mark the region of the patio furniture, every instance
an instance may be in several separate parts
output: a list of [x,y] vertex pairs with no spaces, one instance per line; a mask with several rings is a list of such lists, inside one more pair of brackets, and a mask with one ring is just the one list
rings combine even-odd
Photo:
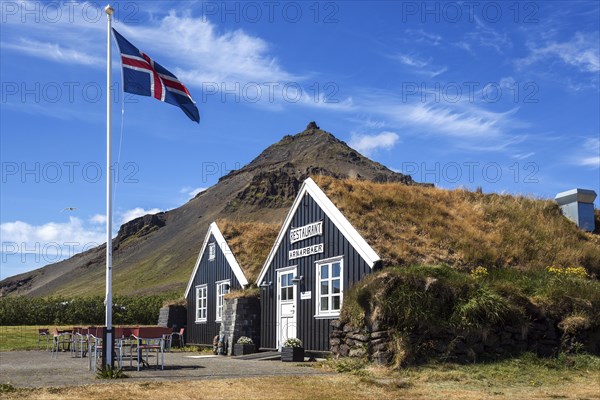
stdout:
[[46,351],[48,351],[50,347],[50,341],[51,335],[48,328],[40,328],[42,329],[38,329],[38,350],[42,349],[41,348],[41,344],[42,338],[46,343]]
[[173,338],[177,338],[178,342],[178,347],[182,348],[185,347],[185,328],[181,328],[179,332],[172,332],[169,336],[168,343],[168,347],[169,351],[171,350]]
[[[158,369],[159,357],[160,352],[161,364],[161,370],[165,369],[164,368],[164,349],[165,341],[164,337],[154,338],[144,338],[133,335],[133,337],[136,341],[135,348],[137,359],[137,370],[139,371],[142,364],[149,367],[149,354],[154,352],[156,359],[156,366]],[[144,358],[144,352],[145,354],[145,361]]]
[[[93,370],[96,371],[97,370],[99,354],[101,356],[103,348],[103,340],[101,337],[97,337],[93,335],[88,335],[89,346],[88,349],[88,369],[92,371],[92,362],[93,364]],[[114,359],[117,363],[119,368],[122,368],[123,344],[126,339],[115,339],[114,352]]]
[[71,331],[67,330],[60,331],[55,328],[53,335],[52,353],[51,356],[57,359],[58,355],[58,352],[60,352],[62,346],[62,351],[66,351],[70,350],[73,342],[73,335]]

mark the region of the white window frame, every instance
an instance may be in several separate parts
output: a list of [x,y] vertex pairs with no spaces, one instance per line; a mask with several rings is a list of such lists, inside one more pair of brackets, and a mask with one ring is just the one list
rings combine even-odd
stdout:
[[[203,323],[207,322],[208,300],[208,288],[206,284],[196,286],[196,320],[195,322],[199,323]],[[201,299],[205,300],[204,301],[204,307],[200,303]],[[204,317],[201,316],[202,309],[204,312]],[[203,296],[201,296],[201,291],[205,292]]]
[[[344,264],[343,256],[339,256],[337,257],[321,260],[315,262],[316,268],[316,284],[315,288],[316,300],[316,309],[315,318],[332,318],[339,317],[343,303],[344,291]],[[340,263],[340,306],[340,310],[331,310],[332,303],[332,289],[331,282],[333,279],[331,276],[332,269],[331,265],[336,262]],[[321,311],[321,267],[326,264],[329,264],[330,275],[327,279],[329,283],[329,288],[327,296],[330,309],[325,311]]]
[[[215,322],[221,322],[222,318],[222,311],[224,304],[224,297],[230,290],[230,280],[225,280],[216,282],[216,314]],[[226,293],[224,290],[220,292],[220,289],[226,285],[228,286]]]
[[214,242],[213,243],[209,243],[208,247],[209,253],[208,260],[210,261],[215,260],[216,256],[216,246]]

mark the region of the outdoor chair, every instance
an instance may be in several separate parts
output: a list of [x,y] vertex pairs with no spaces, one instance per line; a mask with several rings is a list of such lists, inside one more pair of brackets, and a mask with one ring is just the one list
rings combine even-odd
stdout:
[[[143,338],[139,337],[133,336],[137,343],[136,343],[135,347],[137,359],[137,370],[139,371],[142,364],[149,367],[149,363],[148,361],[150,353],[155,353],[156,359],[156,367],[158,367],[159,361],[159,352],[161,359],[161,370],[164,369],[164,348],[165,340],[163,337],[157,338]],[[144,352],[145,354],[145,361],[144,358]]]
[[[93,370],[96,371],[97,370],[98,360],[99,354],[101,358],[103,347],[103,339],[90,334],[88,337],[89,344],[88,345],[88,369],[92,371],[92,362],[93,364]],[[122,368],[123,341],[127,339],[115,339],[114,353],[114,359],[117,363],[119,368]]]
[[43,328],[42,329],[38,329],[38,350],[42,349],[41,348],[41,344],[42,338],[46,343],[46,351],[48,351],[50,347],[50,341],[51,335],[48,328]]
[[170,334],[168,346],[170,352],[172,346],[172,342],[174,337],[178,339],[178,346],[181,348],[185,347],[185,328],[181,328],[179,332],[173,332]]
[[64,351],[71,350],[73,342],[73,334],[69,331],[58,331],[58,329],[55,329],[53,335],[52,353],[51,356],[57,358],[60,351]]
[[75,332],[72,337],[72,342],[71,351],[74,356],[83,358],[86,354],[88,349],[88,335],[83,334],[78,332]]

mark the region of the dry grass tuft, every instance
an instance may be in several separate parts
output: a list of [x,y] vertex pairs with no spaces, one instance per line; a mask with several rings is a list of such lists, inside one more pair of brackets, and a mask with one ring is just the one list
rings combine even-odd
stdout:
[[255,222],[244,222],[221,219],[216,222],[228,243],[234,255],[244,272],[249,282],[254,283],[264,263],[280,229],[280,225]]
[[478,266],[491,267],[514,267],[528,269],[542,269],[552,265],[563,268],[582,266],[590,273],[600,277],[600,235],[580,231],[572,222],[561,216],[557,205],[552,201],[519,196],[477,193],[464,190],[446,190],[428,187],[410,186],[397,183],[377,183],[359,180],[339,180],[319,175],[314,179],[348,219],[378,253],[386,265],[447,264],[457,268],[472,269]]

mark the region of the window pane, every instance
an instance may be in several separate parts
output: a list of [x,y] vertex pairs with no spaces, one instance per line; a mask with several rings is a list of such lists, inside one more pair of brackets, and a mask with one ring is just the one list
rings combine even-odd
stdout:
[[322,297],[321,299],[321,303],[320,310],[323,311],[327,311],[329,309],[328,302],[328,297]]
[[282,287],[286,287],[287,285],[287,274],[286,276],[285,274],[281,276],[281,285]]
[[326,264],[321,266],[321,279],[327,279],[329,276],[329,264]]
[[332,296],[332,310],[339,310],[340,308],[340,296]]
[[287,300],[287,292],[286,288],[282,288],[281,291],[281,300]]
[[322,282],[321,285],[321,295],[327,295],[329,292],[329,287],[328,282]]
[[293,287],[289,287],[287,288],[288,292],[288,300],[293,300]]
[[332,278],[333,277],[339,277],[340,275],[340,264],[341,263],[337,262],[333,264]]
[[340,281],[339,279],[336,279],[332,280],[332,293],[337,294],[335,293],[340,293]]

